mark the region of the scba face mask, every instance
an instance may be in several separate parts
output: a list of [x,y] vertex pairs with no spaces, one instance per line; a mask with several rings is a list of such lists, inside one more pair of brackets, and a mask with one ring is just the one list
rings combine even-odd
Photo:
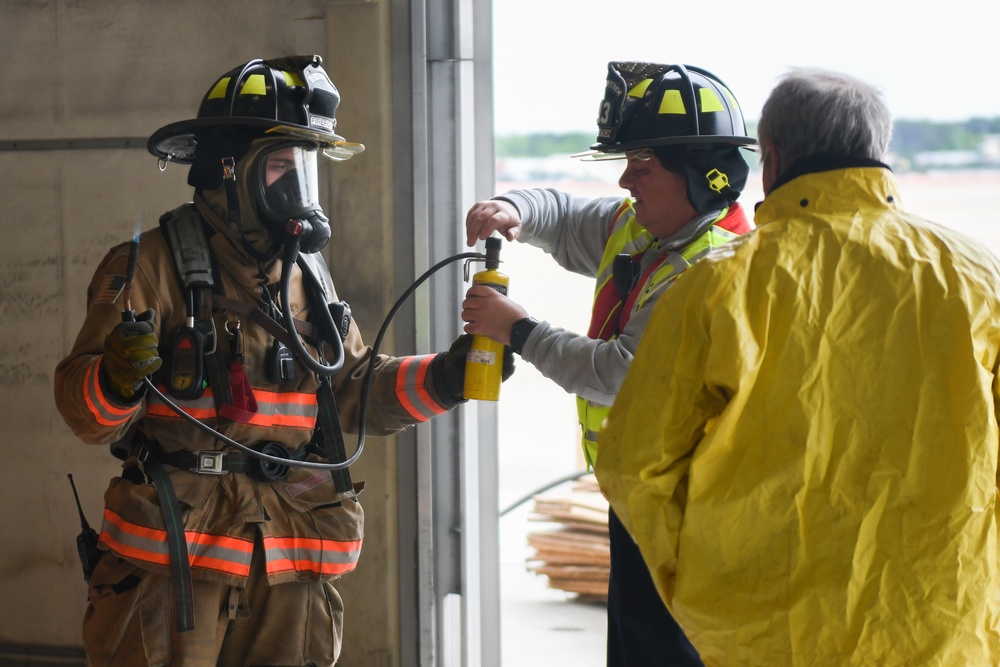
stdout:
[[297,143],[281,143],[262,151],[257,157],[253,166],[256,196],[262,220],[271,235],[282,244],[298,239],[301,252],[310,253],[317,252],[327,244],[331,235],[328,218],[324,215],[319,202],[317,147],[311,144]]

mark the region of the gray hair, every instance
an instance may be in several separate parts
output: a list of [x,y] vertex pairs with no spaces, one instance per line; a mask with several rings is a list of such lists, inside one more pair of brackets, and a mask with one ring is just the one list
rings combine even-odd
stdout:
[[821,69],[803,68],[794,70],[783,76],[764,103],[757,129],[763,161],[767,150],[765,139],[771,139],[781,152],[783,170],[800,158],[816,154],[831,154],[860,157],[884,161],[892,131],[892,117],[880,91],[867,83],[845,74]]

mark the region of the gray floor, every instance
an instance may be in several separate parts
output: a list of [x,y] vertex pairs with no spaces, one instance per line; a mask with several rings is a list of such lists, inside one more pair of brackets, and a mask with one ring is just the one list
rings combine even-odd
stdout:
[[547,587],[547,578],[528,571],[524,564],[531,551],[526,542],[527,531],[545,524],[530,523],[527,519],[528,509],[523,507],[501,518],[501,636],[502,666],[507,667],[549,667],[565,665],[576,667],[601,667],[605,666],[606,614],[603,604],[577,603],[565,592]]
[[[575,667],[601,667],[605,666],[606,613],[603,605],[574,602],[570,594],[547,587],[547,578],[528,571],[525,564],[533,552],[527,542],[527,534],[553,526],[528,520],[532,503],[528,501],[500,518],[501,651],[503,667],[546,667],[568,665]],[[499,455],[500,509],[506,509],[523,497],[582,468],[575,399],[538,373],[532,366],[517,359],[515,375],[502,386],[499,406]],[[532,314],[573,331],[586,331],[593,281],[565,272],[539,250],[525,245],[505,243],[501,254],[503,271],[511,277],[510,295]],[[569,491],[569,483],[552,491]]]

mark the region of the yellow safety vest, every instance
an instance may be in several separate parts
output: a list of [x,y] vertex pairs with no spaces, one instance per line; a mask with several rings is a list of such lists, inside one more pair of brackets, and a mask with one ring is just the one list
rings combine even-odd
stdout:
[[[616,213],[612,223],[612,231],[604,250],[597,276],[589,336],[603,340],[613,340],[625,326],[630,316],[648,303],[696,261],[712,249],[730,241],[751,228],[739,204],[722,211],[713,223],[696,239],[679,251],[670,250],[645,271],[623,302],[616,290],[613,278],[613,263],[618,254],[628,254],[634,261],[653,246],[654,240],[648,231],[636,222],[631,200],[626,200]],[[592,470],[597,457],[598,434],[610,408],[577,395],[577,410],[582,432],[582,444],[585,461]]]

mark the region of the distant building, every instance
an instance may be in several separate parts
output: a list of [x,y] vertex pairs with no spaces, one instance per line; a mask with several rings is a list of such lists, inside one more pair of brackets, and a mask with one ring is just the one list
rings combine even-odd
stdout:
[[984,136],[983,141],[980,147],[980,151],[986,163],[992,165],[1000,165],[1000,134],[993,134]]
[[974,150],[956,150],[928,151],[916,153],[912,161],[912,168],[919,170],[934,169],[983,168],[991,168],[1000,167],[1000,134],[984,135],[978,148]]

